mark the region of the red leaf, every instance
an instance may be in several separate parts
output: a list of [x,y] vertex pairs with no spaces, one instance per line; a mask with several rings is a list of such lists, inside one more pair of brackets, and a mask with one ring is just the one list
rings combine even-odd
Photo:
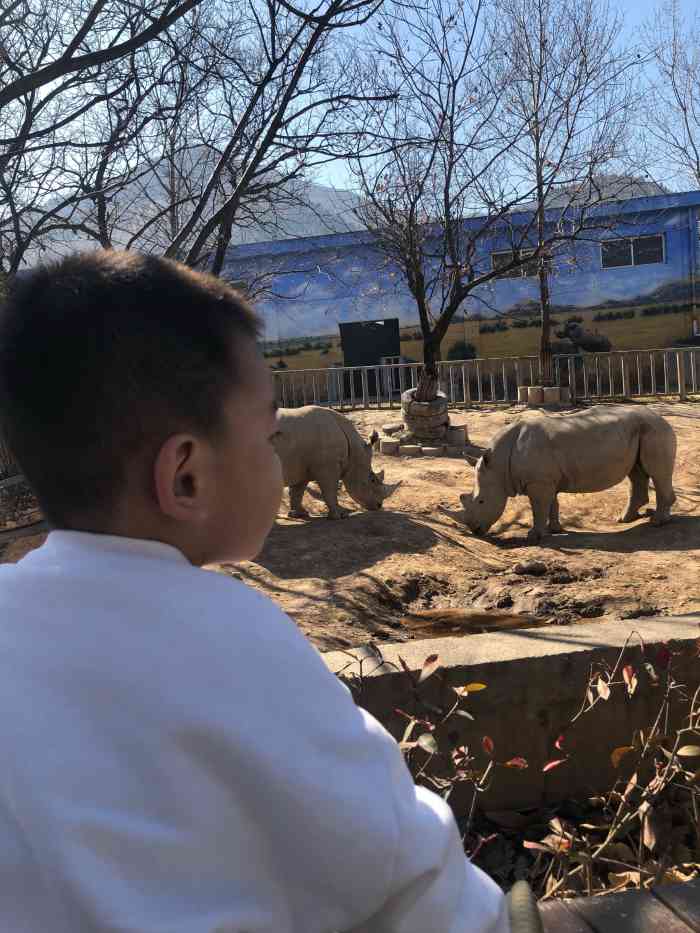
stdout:
[[418,681],[419,684],[429,678],[439,667],[439,659],[437,654],[434,654],[427,657],[424,662],[422,668]]
[[656,654],[656,663],[659,668],[663,669],[667,669],[670,663],[671,655],[669,648],[664,643],[658,647]]
[[523,840],[523,848],[534,850],[541,851],[549,853],[552,850],[547,846],[543,845],[540,843],[528,840]]
[[495,750],[495,746],[493,740],[488,736],[484,736],[482,740],[482,746],[485,752],[489,757],[493,756]]
[[562,759],[552,760],[546,763],[542,770],[544,774],[545,773],[552,770],[557,767],[568,761],[568,758],[564,758]]
[[505,767],[522,770],[528,768],[528,764],[527,760],[521,757],[515,757],[503,763]]
[[564,734],[560,734],[556,741],[555,741],[554,745],[556,749],[561,751],[563,748],[564,738]]

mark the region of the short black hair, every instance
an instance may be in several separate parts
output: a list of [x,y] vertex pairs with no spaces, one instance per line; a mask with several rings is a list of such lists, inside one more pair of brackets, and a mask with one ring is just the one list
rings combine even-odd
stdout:
[[7,443],[33,489],[50,525],[69,528],[76,518],[110,516],[124,488],[129,460],[143,451],[156,450],[170,434],[189,429],[210,437],[222,428],[224,399],[238,383],[237,340],[258,337],[258,319],[243,297],[224,281],[170,260],[129,252],[105,250],[71,256],[39,267],[15,279],[0,313],[0,420]]

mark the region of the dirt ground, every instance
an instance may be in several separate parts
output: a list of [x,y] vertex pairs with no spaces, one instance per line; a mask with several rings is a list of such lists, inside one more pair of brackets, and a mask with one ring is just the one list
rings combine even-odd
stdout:
[[[379,512],[357,511],[343,521],[327,521],[324,505],[311,486],[305,500],[313,518],[307,521],[286,519],[287,497],[263,553],[254,563],[221,569],[238,575],[276,600],[320,649],[326,650],[375,641],[410,639],[399,620],[408,611],[419,608],[479,608],[531,614],[560,624],[598,617],[602,622],[651,614],[683,614],[700,610],[700,403],[659,402],[650,406],[670,420],[679,441],[674,487],[678,498],[671,524],[655,529],[645,519],[630,525],[616,524],[626,498],[627,482],[601,494],[559,496],[564,533],[547,538],[543,546],[527,546],[525,538],[531,519],[527,498],[510,499],[503,517],[486,538],[477,538],[440,508],[459,514],[459,494],[472,488],[472,469],[464,460],[445,458],[402,459],[375,455],[375,468],[385,468],[386,481],[404,480],[401,487]],[[452,424],[467,424],[471,443],[485,445],[499,428],[522,416],[518,408],[451,412]],[[362,411],[351,416],[365,437],[373,428],[400,418],[388,411]],[[534,559],[545,563],[548,571],[541,576],[513,573],[514,565]],[[352,500],[343,494],[342,503],[353,508]]]
[[[457,521],[460,493],[472,490],[472,469],[464,460],[448,458],[401,459],[375,455],[375,468],[385,468],[387,482],[403,479],[403,484],[380,512],[362,512],[343,492],[341,504],[359,509],[344,521],[328,521],[317,490],[311,486],[304,502],[313,516],[307,521],[286,519],[288,501],[285,495],[277,522],[259,559],[240,565],[220,565],[211,569],[239,577],[273,598],[321,650],[413,637],[399,621],[410,610],[430,608],[471,608],[533,614],[543,621],[568,624],[598,616],[602,623],[652,614],[683,614],[700,610],[700,403],[656,402],[650,406],[669,419],[677,434],[676,503],[672,522],[661,528],[651,527],[646,519],[627,526],[615,523],[626,499],[626,482],[602,494],[560,496],[563,533],[549,537],[541,546],[527,546],[525,536],[530,524],[529,503],[522,497],[511,499],[503,516],[486,539],[473,536]],[[517,408],[451,412],[452,424],[466,424],[473,444],[486,445],[498,428],[522,416]],[[363,435],[399,416],[386,411],[363,411],[351,415]],[[0,561],[16,560],[43,540],[42,534],[6,543],[0,552]],[[547,565],[540,575],[513,572],[517,564],[537,560]]]

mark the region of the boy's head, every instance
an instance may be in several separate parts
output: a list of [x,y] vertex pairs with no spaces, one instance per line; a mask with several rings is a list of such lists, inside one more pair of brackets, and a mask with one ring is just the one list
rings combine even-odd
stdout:
[[281,493],[281,467],[269,439],[275,430],[275,407],[269,373],[256,347],[257,319],[247,303],[225,282],[161,258],[110,250],[72,256],[37,269],[16,283],[0,315],[0,413],[7,440],[52,526],[161,540],[180,548],[193,563],[250,558],[259,550],[275,517]]

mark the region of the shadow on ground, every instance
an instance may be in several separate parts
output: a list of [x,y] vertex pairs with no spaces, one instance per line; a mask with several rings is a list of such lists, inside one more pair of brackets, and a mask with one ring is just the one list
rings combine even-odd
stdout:
[[436,533],[427,525],[410,517],[404,513],[384,509],[376,512],[357,512],[342,520],[332,521],[324,517],[313,517],[308,520],[275,525],[260,556],[253,562],[263,567],[279,579],[295,579],[309,577],[331,580],[367,569],[391,554],[414,554],[428,551],[437,541]]

